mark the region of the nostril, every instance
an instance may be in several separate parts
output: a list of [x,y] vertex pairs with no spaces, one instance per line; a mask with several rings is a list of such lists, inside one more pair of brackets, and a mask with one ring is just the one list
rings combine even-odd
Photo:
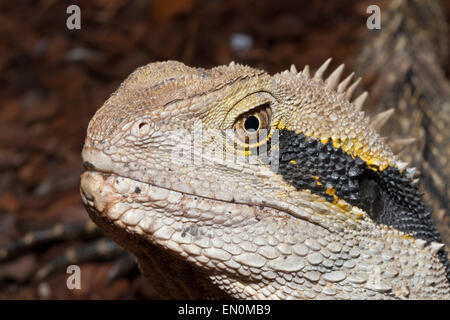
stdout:
[[145,120],[147,119],[142,119],[133,124],[130,130],[131,135],[137,138],[142,138],[151,135],[153,131],[153,123],[150,121]]
[[139,133],[142,137],[143,136],[149,133],[150,128],[149,124],[145,122],[140,122],[142,123],[139,123],[138,127]]

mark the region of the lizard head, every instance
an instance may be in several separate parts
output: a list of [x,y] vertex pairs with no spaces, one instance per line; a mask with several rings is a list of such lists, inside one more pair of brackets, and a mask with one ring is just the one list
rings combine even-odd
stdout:
[[[323,81],[322,76],[329,64],[329,60],[311,77],[307,68],[298,73],[295,68],[273,76],[246,66],[232,64],[207,70],[189,67],[174,61],[150,64],[136,70],[104,104],[90,122],[82,156],[87,171],[82,175],[81,188],[82,198],[91,216],[107,234],[136,255],[143,273],[168,294],[190,297],[227,295],[239,298],[270,298],[361,297],[368,292],[374,297],[418,297],[449,290],[445,272],[429,273],[443,267],[437,252],[442,252],[440,244],[436,243],[439,239],[420,194],[404,166],[383,142],[359,108],[366,94],[350,103],[355,84],[350,86],[351,76],[339,83],[343,65]],[[433,285],[423,287],[424,281],[432,281]]]

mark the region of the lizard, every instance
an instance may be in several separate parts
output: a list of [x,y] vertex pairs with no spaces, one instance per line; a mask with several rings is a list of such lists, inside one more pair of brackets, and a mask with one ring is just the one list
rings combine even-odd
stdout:
[[[449,206],[445,193],[448,189],[445,182],[448,181],[445,164],[446,156],[436,157],[436,148],[425,147],[422,143],[426,140],[429,145],[435,144],[444,152],[449,151],[443,147],[449,140],[445,138],[446,131],[441,129],[437,133],[434,128],[429,129],[426,127],[437,123],[445,128],[446,115],[445,96],[441,94],[448,91],[442,89],[446,83],[441,71],[432,65],[438,66],[443,63],[445,54],[440,53],[446,49],[445,37],[427,34],[411,39],[415,41],[420,40],[419,44],[407,44],[408,50],[404,50],[405,45],[396,47],[396,43],[404,42],[404,38],[410,41],[408,34],[421,34],[423,30],[443,29],[434,25],[424,28],[423,24],[419,27],[413,23],[414,32],[405,28],[404,23],[398,16],[393,15],[384,20],[393,24],[388,26],[383,22],[383,34],[394,35],[390,37],[380,37],[381,41],[375,41],[371,39],[364,44],[364,50],[360,64],[363,73],[376,71],[378,79],[369,98],[379,104],[380,97],[385,100],[382,104],[382,108],[386,109],[393,105],[404,105],[401,99],[405,99],[409,109],[396,111],[390,118],[399,118],[402,122],[415,118],[426,118],[422,122],[417,124],[419,128],[415,131],[417,135],[414,150],[408,149],[402,152],[402,157],[414,155],[417,159],[413,159],[414,166],[420,166],[421,171],[425,173],[425,189],[430,189],[431,193],[437,193],[436,197],[440,206]],[[433,52],[433,48],[435,42],[439,43],[436,60],[432,55],[431,68],[429,61],[425,60],[421,52],[416,51],[412,56],[410,47],[426,47],[429,52]],[[405,1],[393,1],[398,8],[395,10],[412,11],[411,8],[422,13],[430,13],[422,8],[420,2],[409,2],[414,6],[405,6]],[[438,19],[423,19],[427,21],[442,22],[442,14],[434,3],[426,6]],[[428,98],[433,97],[434,101],[423,101],[423,99],[411,99],[417,92],[411,95],[411,88],[425,90],[425,92],[419,94]],[[392,90],[395,86],[404,89],[409,97],[397,96],[401,90]],[[404,129],[405,126],[394,126],[399,121],[391,121],[390,130]],[[429,164],[427,159],[420,158],[420,156],[429,154],[431,148],[434,153]],[[395,76],[396,85],[382,80],[390,76]],[[19,253],[13,242],[6,252]],[[397,61],[408,62],[401,70],[395,70],[396,66],[403,66]],[[386,54],[396,59],[386,65]],[[400,136],[411,135],[411,132],[394,133]],[[422,127],[429,136],[424,140]],[[394,92],[394,97],[385,94],[390,91]],[[414,101],[421,101],[420,105],[410,104]],[[411,73],[415,76],[420,75],[419,79],[409,76]],[[381,122],[388,113],[382,113]],[[88,232],[92,232],[92,226],[88,226]],[[57,226],[56,231],[66,227]],[[423,113],[417,116],[417,110]],[[400,139],[400,148],[404,144]],[[437,39],[430,42],[426,39]],[[436,159],[439,163],[431,163]],[[379,124],[374,123],[375,127],[379,127]],[[409,81],[405,85],[402,81]],[[414,112],[412,118],[410,111]],[[406,128],[412,128],[408,124]],[[393,136],[389,132],[387,136]],[[406,165],[400,163],[400,167]],[[118,250],[114,246],[112,250]],[[36,239],[40,238],[38,233]],[[445,33],[442,30],[438,33]],[[395,56],[400,53],[400,57]],[[432,104],[432,108],[427,109]]]
[[420,192],[406,168],[379,136],[359,108],[365,94],[349,102],[354,88],[348,77],[339,83],[343,66],[338,67],[325,81],[321,78],[331,60],[327,61],[311,76],[307,66],[299,73],[295,67],[272,76],[260,70],[233,63],[207,70],[189,67],[177,61],[156,62],[137,69],[103,105],[90,122],[82,156],[87,171],[81,176],[81,195],[91,218],[110,237],[135,255],[142,272],[158,290],[174,298],[239,298],[276,299],[299,298],[450,298],[448,263],[440,236],[433,224]]
[[[439,234],[433,224],[411,169],[398,159],[373,128],[380,124],[370,122],[360,110],[367,93],[350,102],[358,81],[350,85],[352,75],[340,82],[343,66],[338,67],[325,81],[323,76],[329,64],[328,59],[312,76],[307,66],[299,73],[295,67],[272,76],[262,71],[234,63],[210,69],[192,68],[174,61],[152,63],[135,71],[105,103],[90,122],[82,155],[87,171],[81,176],[81,196],[91,217],[107,235],[135,254],[142,272],[159,291],[172,298],[307,299],[319,298],[358,299],[422,298],[445,299],[450,298],[448,261]],[[379,122],[387,117],[385,113],[378,117]]]

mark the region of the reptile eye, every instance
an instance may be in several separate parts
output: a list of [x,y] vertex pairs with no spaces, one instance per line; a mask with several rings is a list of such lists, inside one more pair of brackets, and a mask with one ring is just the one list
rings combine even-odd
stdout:
[[264,104],[249,111],[239,116],[234,123],[233,127],[235,134],[240,141],[248,145],[260,144],[267,138],[270,130],[271,119],[272,115],[272,110],[268,104]]

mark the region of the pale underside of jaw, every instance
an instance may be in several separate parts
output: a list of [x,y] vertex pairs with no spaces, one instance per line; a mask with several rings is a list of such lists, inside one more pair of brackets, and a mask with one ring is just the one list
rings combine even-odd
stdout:
[[[344,228],[338,232],[270,207],[220,201],[196,196],[162,188],[112,174],[88,171],[81,176],[81,191],[83,202],[99,216],[104,218],[123,230],[144,237],[147,241],[174,253],[202,270],[210,270],[215,274],[219,271],[248,279],[249,284],[235,283],[229,288],[222,278],[214,279],[225,291],[234,290],[233,286],[240,286],[239,298],[255,297],[254,293],[278,281],[295,283],[300,298],[305,298],[304,292],[317,285],[320,278],[335,292],[339,292],[345,286],[353,288],[355,297],[368,290],[376,297],[391,295],[404,286],[404,281],[414,273],[416,278],[408,280],[411,294],[421,292],[421,283],[427,279],[429,270],[440,264],[427,248],[419,248],[413,239],[406,239],[396,230],[356,231]],[[260,299],[286,299],[286,292],[278,290],[268,296],[261,295]],[[403,256],[397,248],[407,249],[415,254]],[[433,279],[438,283],[446,283],[444,274],[438,279]],[[382,232],[391,234],[384,242]],[[417,265],[417,261],[426,261],[426,266]],[[441,285],[436,290],[449,290]],[[380,275],[390,273],[392,278]]]
[[113,222],[118,226],[142,234],[157,236],[162,224],[171,225],[172,229],[179,230],[189,225],[196,224],[205,227],[219,226],[225,228],[238,228],[268,218],[276,218],[293,221],[298,219],[285,212],[276,209],[255,204],[247,204],[218,200],[180,192],[145,183],[113,174],[107,174],[102,172],[88,171],[82,175],[81,184],[81,193],[83,202],[89,207],[93,208],[99,214]]

